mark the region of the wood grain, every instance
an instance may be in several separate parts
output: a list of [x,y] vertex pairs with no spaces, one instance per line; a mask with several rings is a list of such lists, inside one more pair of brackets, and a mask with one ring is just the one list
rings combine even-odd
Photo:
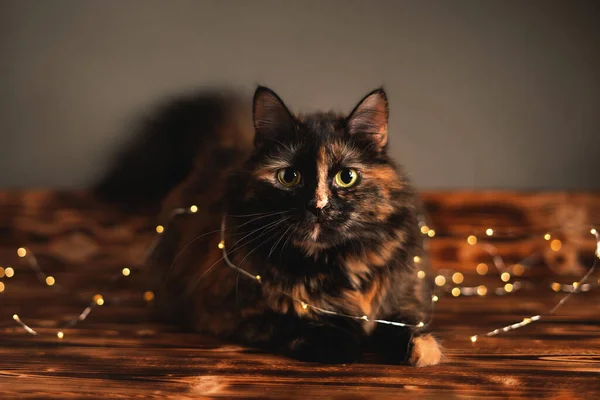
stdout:
[[[589,224],[599,220],[600,198],[599,194],[437,193],[422,194],[437,234],[431,244],[434,265],[472,272],[476,260],[486,256],[468,248],[464,238],[470,234],[482,235],[491,226],[499,233],[490,239],[508,260],[517,259],[532,250],[549,246],[539,235],[552,230],[563,236],[563,250],[576,253],[580,267],[549,269],[543,260],[523,278],[532,282],[532,289],[501,297],[454,298],[442,297],[436,309],[435,330],[446,348],[446,358],[440,366],[422,369],[405,366],[382,365],[370,354],[362,364],[330,366],[298,362],[157,324],[149,318],[149,305],[141,298],[145,288],[142,258],[154,235],[154,222],[150,216],[115,211],[94,201],[83,192],[28,191],[24,192],[0,192],[0,265],[13,267],[16,275],[0,279],[6,288],[0,295],[0,398],[196,398],[200,397],[289,398],[451,398],[522,397],[595,398],[600,391],[600,290],[575,296],[551,319],[493,338],[482,338],[473,345],[468,338],[547,310],[561,297],[547,288],[550,279],[572,282],[577,279],[573,274],[592,260],[593,242],[589,236]],[[38,282],[30,268],[16,254],[16,248],[25,245],[33,251],[46,272],[54,276],[63,291],[59,292]],[[64,329],[65,337],[59,340],[55,334],[63,323],[78,315],[97,292],[103,293],[106,303],[94,309],[87,320],[71,329]],[[481,277],[466,273],[466,284],[499,285],[497,275]],[[38,336],[27,335],[11,318],[16,313],[39,332]],[[116,281],[109,290],[102,290],[126,266],[133,273]],[[565,273],[564,277],[550,276],[550,272]]]

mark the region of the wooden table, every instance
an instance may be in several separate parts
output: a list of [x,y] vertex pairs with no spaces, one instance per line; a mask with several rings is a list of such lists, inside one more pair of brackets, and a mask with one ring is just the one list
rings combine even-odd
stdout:
[[[142,261],[145,250],[154,236],[154,221],[146,216],[119,212],[98,204],[83,192],[0,192],[0,266],[14,268],[14,276],[0,278],[5,290],[0,295],[0,398],[138,397],[175,398],[209,397],[362,398],[376,397],[455,398],[512,397],[597,398],[600,394],[600,289],[572,297],[554,317],[505,334],[471,343],[470,337],[548,310],[564,295],[549,290],[551,280],[570,282],[593,260],[594,241],[578,228],[598,220],[600,196],[596,194],[550,194],[522,195],[511,193],[428,193],[424,195],[436,233],[431,245],[435,265],[464,271],[466,284],[502,285],[495,273],[484,277],[473,274],[475,264],[486,257],[464,241],[467,234],[474,234],[482,241],[486,227],[494,226],[496,233],[490,239],[509,263],[531,250],[541,249],[542,261],[558,262],[551,277],[546,266],[534,265],[521,279],[532,283],[532,288],[505,296],[441,297],[435,315],[436,330],[445,347],[446,360],[437,367],[418,369],[406,366],[381,365],[369,355],[362,364],[333,366],[303,363],[237,346],[154,323],[148,317]],[[53,287],[42,283],[15,249],[26,245],[45,272],[57,280]],[[570,230],[552,233],[564,243],[560,252],[548,252],[543,233],[562,224],[561,217],[572,223]],[[97,292],[103,294],[104,304],[93,309],[86,320],[69,329],[62,329],[64,323],[78,316]],[[12,318],[15,313],[39,333],[36,337],[25,332]],[[564,267],[574,251],[579,266]],[[123,267],[132,270],[128,277],[121,275]],[[118,276],[109,289],[101,290]],[[65,334],[61,340],[56,336],[59,330]]]

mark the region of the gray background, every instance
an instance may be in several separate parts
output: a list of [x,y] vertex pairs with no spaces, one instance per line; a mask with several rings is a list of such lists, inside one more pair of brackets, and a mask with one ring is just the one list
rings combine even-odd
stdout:
[[391,99],[391,148],[421,188],[600,189],[596,161],[600,146],[600,13],[595,1],[148,1],[0,1],[0,187],[84,186],[97,176],[124,135],[129,121],[163,96],[206,85],[228,84],[249,93],[258,81],[275,89],[295,111],[331,108],[349,111],[356,101],[372,88],[384,83]]

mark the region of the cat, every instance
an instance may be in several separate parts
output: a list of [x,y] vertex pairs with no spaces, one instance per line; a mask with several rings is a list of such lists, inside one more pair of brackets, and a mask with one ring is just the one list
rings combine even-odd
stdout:
[[[388,156],[388,98],[382,87],[367,94],[347,116],[328,111],[295,116],[274,91],[262,86],[257,88],[252,101],[252,124],[242,124],[243,104],[236,98],[224,96],[192,96],[169,104],[143,130],[145,139],[121,155],[122,163],[97,186],[97,193],[107,198],[132,197],[140,203],[162,198],[161,218],[167,226],[150,262],[158,314],[200,332],[208,333],[230,341],[261,348],[301,360],[328,363],[360,362],[365,351],[376,351],[385,362],[406,363],[420,367],[438,364],[442,357],[440,345],[429,330],[434,286],[418,226],[419,198],[401,168]],[[195,213],[168,218],[173,209],[196,205]],[[409,324],[405,327],[376,322],[375,318]],[[135,189],[139,181],[150,185],[155,179],[154,189]],[[249,273],[249,277],[225,263],[225,254],[232,265]],[[169,184],[162,184],[159,176],[171,179]],[[138,161],[149,156],[155,161]]]

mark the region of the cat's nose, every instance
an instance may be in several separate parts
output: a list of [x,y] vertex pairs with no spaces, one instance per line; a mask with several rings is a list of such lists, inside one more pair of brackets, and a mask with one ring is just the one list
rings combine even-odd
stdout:
[[317,199],[313,199],[305,206],[306,210],[312,214],[316,215],[317,216],[321,215],[324,209],[328,208],[328,204],[327,204],[323,206],[320,204],[319,205]]

